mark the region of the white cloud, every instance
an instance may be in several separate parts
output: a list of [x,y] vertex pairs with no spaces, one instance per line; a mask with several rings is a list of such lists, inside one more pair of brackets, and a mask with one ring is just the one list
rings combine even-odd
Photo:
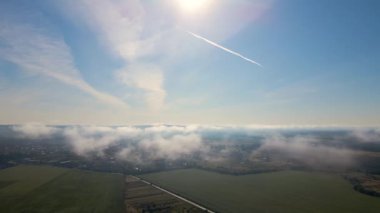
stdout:
[[82,21],[94,31],[110,51],[124,59],[129,61],[133,61],[138,58],[144,56],[152,51],[152,45],[155,43],[148,39],[143,39],[141,34],[144,29],[144,20],[145,12],[139,0],[130,0],[126,1],[116,0],[107,1],[97,0],[81,0],[79,1],[63,2],[68,6],[71,13],[74,12],[74,15],[79,15]]
[[120,80],[128,86],[133,87],[140,89],[144,91],[145,101],[150,108],[159,110],[163,107],[166,94],[166,92],[163,88],[164,79],[163,74],[159,67],[152,65],[144,65],[138,64],[136,65],[132,65],[128,66],[125,70],[119,71],[117,75]]
[[380,128],[361,129],[356,128],[351,131],[351,136],[363,142],[380,142]]
[[[273,159],[279,159],[283,161],[294,160],[314,168],[347,168],[355,164],[355,159],[361,153],[356,150],[335,147],[334,143],[329,145],[324,137],[314,134],[306,135],[300,134],[293,136],[284,136],[290,132],[281,133],[274,129],[261,132],[251,128],[242,126],[233,126],[229,127],[200,125],[158,125],[142,127],[130,126],[115,127],[97,126],[74,126],[61,128],[36,124],[30,124],[19,126],[14,126],[13,130],[25,138],[49,138],[59,135],[66,139],[76,154],[86,156],[94,154],[103,155],[105,150],[114,145],[121,144],[120,149],[113,157],[130,162],[141,163],[148,163],[153,160],[160,159],[177,160],[196,153],[202,160],[220,162],[226,162],[245,152],[244,158],[253,160],[264,153],[270,154]],[[256,150],[241,150],[233,144],[239,143],[233,135],[241,136],[248,133],[248,139],[259,146]],[[339,137],[331,138],[331,142],[341,141],[342,143],[347,139]],[[212,144],[221,144],[225,148],[219,149],[212,149]],[[211,140],[208,136],[215,136],[217,132],[218,137]],[[352,137],[351,132],[347,132],[348,136]],[[251,139],[249,135],[257,136]],[[356,141],[360,143],[361,139]]]
[[138,145],[143,150],[148,150],[155,156],[150,156],[154,158],[176,159],[192,153],[201,149],[202,145],[202,141],[200,135],[194,134],[179,134],[169,137],[164,137],[160,135],[156,135],[152,138],[142,140]]
[[50,137],[54,134],[58,133],[58,129],[55,127],[51,127],[44,125],[36,123],[32,123],[28,124],[22,125],[12,127],[12,130],[17,132],[21,134],[20,136],[22,137],[36,139],[41,138]]
[[95,153],[99,155],[103,155],[103,151],[111,145],[118,139],[117,135],[109,134],[114,131],[110,128],[104,127],[71,127],[63,131],[63,135],[68,139],[74,150],[74,152],[80,155],[86,155],[90,153]]
[[0,57],[17,65],[23,70],[32,74],[39,75],[55,79],[61,82],[75,87],[91,95],[103,103],[119,106],[127,106],[124,102],[116,97],[110,95],[97,90],[84,81],[81,76],[79,70],[77,70],[74,64],[70,49],[66,44],[62,37],[52,35],[47,33],[43,30],[26,24],[16,23],[7,23],[4,21],[0,23],[0,40],[3,44],[0,48]]
[[316,136],[303,136],[285,137],[281,135],[273,135],[265,138],[263,145],[252,153],[252,157],[263,152],[270,152],[275,155],[279,154],[287,159],[294,159],[313,167],[318,167],[327,168],[332,166],[335,167],[342,167],[344,168],[352,165],[354,160],[355,152],[351,150],[342,148],[337,148],[320,144],[319,145],[320,139]]
[[51,137],[55,135],[61,135],[67,140],[76,154],[86,156],[92,154],[103,155],[105,150],[109,147],[119,142],[122,142],[127,145],[117,153],[115,157],[129,161],[141,159],[141,155],[148,153],[145,157],[150,160],[159,158],[172,159],[177,159],[202,149],[203,145],[201,135],[197,133],[187,130],[182,127],[171,127],[161,126],[142,128],[130,126],[118,127],[92,126],[76,126],[57,128],[59,127],[51,127],[40,124],[29,124],[25,125],[15,126],[12,129],[23,137],[36,139],[40,138]]
[[68,7],[69,14],[79,17],[84,24],[90,27],[97,35],[99,39],[112,54],[124,60],[124,67],[117,72],[117,78],[121,78],[121,82],[130,87],[136,88],[144,92],[143,97],[147,105],[152,109],[157,110],[162,108],[165,99],[166,93],[164,89],[164,76],[161,68],[157,65],[148,65],[143,61],[144,57],[150,56],[155,53],[157,49],[156,44],[159,44],[160,34],[151,35],[146,32],[145,11],[143,6],[140,1],[136,0],[121,1],[119,0],[106,1],[96,0],[83,0],[69,3],[64,2],[64,5]]

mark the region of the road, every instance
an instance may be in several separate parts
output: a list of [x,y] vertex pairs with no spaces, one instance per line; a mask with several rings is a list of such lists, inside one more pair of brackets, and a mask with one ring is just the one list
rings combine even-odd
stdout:
[[134,177],[145,183],[150,185],[158,189],[175,197],[186,202],[203,210],[210,213],[216,213],[213,211],[209,210],[209,209],[194,202],[189,200],[174,193],[160,187],[154,184],[140,178],[135,176],[132,177]]

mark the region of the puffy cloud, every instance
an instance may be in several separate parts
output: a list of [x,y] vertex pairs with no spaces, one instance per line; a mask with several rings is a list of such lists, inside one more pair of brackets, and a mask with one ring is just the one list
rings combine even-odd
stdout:
[[163,126],[137,127],[129,126],[117,127],[95,126],[74,126],[58,128],[59,127],[51,127],[39,124],[30,124],[26,125],[15,126],[11,129],[27,138],[33,138],[52,137],[55,135],[63,136],[70,145],[75,153],[79,155],[87,156],[95,154],[101,157],[108,148],[119,143],[123,144],[122,148],[116,155],[117,158],[129,161],[140,161],[143,154],[145,159],[157,159],[161,158],[174,160],[202,149],[202,140],[201,135],[188,131],[184,131],[183,127],[168,126],[162,125]]
[[117,135],[112,134],[113,130],[111,128],[103,127],[88,127],[90,128],[82,127],[71,127],[63,130],[63,134],[67,139],[73,148],[74,152],[80,155],[85,155],[95,153],[98,155],[103,155],[103,151],[107,149],[111,145],[118,139]]
[[137,145],[144,150],[151,150],[154,154],[153,158],[163,158],[173,160],[190,154],[201,149],[202,145],[201,141],[202,141],[200,136],[196,134],[188,134],[180,135],[178,134],[171,137],[164,137],[160,135],[156,135],[152,138],[143,140]]
[[20,134],[21,137],[35,139],[42,138],[51,137],[55,134],[58,133],[58,129],[56,127],[52,127],[36,123],[32,123],[28,124],[15,126],[12,127],[12,130]]
[[299,136],[285,137],[281,135],[276,135],[267,137],[263,142],[262,146],[258,149],[252,152],[252,158],[264,152],[269,153],[273,155],[278,155],[282,158],[287,159],[296,160],[309,166],[316,167],[347,167],[352,165],[354,160],[354,151],[342,148],[338,148],[320,144],[320,138],[313,136]]
[[371,129],[365,128],[367,129],[353,129],[351,132],[350,136],[354,137],[355,138],[359,141],[364,142],[379,142],[380,144],[380,129],[378,128],[369,128]]

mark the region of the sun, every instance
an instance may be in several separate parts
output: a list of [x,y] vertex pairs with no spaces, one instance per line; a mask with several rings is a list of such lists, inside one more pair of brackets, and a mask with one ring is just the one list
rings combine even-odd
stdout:
[[176,0],[178,5],[183,12],[190,13],[200,12],[200,11],[205,9],[211,5],[212,0]]

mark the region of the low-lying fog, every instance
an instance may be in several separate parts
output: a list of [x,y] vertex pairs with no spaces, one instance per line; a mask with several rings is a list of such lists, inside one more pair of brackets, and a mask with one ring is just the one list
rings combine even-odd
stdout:
[[[184,159],[196,156],[200,159],[209,162],[220,162],[234,160],[254,162],[271,155],[280,156],[284,159],[298,160],[309,166],[326,167],[332,166],[347,167],[355,163],[355,157],[365,151],[372,151],[373,144],[380,144],[380,129],[372,128],[353,128],[349,129],[327,128],[262,128],[246,126],[223,126],[189,125],[185,126],[175,125],[127,126],[117,127],[95,126],[64,126],[64,127],[31,124],[10,127],[14,137],[33,140],[61,138],[70,145],[73,152],[81,156],[88,156],[95,155],[100,157],[104,155],[106,150],[112,147],[117,147],[117,151],[113,152],[114,158],[123,161],[142,164],[156,159],[173,160]],[[370,143],[372,146],[365,146]]]

